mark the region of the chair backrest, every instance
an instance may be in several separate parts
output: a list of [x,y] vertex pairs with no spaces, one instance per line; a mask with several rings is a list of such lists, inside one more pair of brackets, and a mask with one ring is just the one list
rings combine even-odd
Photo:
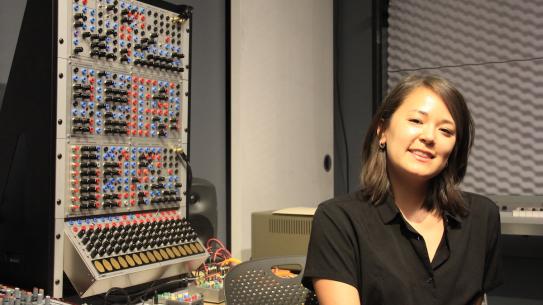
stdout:
[[[227,305],[299,305],[303,304],[310,305],[317,305],[318,301],[314,293],[303,286],[301,282],[305,265],[305,256],[289,256],[287,257],[279,257],[265,258],[248,261],[240,264],[231,269],[225,278],[225,292]],[[272,271],[272,267],[286,265],[301,265],[301,272],[295,278],[284,278],[276,276]]]

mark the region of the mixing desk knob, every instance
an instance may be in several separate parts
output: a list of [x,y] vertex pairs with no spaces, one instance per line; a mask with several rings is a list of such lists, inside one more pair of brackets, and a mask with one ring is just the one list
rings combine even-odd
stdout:
[[84,14],[80,13],[77,13],[73,15],[74,19],[77,20],[81,19],[86,20],[86,16]]

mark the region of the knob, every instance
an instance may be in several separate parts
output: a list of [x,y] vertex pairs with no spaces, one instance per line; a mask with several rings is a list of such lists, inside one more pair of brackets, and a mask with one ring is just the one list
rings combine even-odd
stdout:
[[77,235],[79,238],[82,238],[86,231],[83,229],[79,231]]

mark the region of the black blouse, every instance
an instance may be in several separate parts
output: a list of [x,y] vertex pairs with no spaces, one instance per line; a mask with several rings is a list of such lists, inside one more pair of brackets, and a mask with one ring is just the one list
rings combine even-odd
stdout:
[[361,199],[360,191],[343,197],[330,200],[320,204],[314,216],[303,282],[306,287],[312,289],[312,278],[322,278],[338,281],[354,286],[358,290],[362,305],[410,305],[437,304],[463,305],[470,304],[482,294],[498,286],[503,282],[500,246],[500,219],[498,207],[488,198],[472,193],[463,193],[469,214],[465,217],[444,213],[445,230],[433,260],[430,262],[423,237],[411,226],[405,220],[390,196],[381,204],[376,206]]

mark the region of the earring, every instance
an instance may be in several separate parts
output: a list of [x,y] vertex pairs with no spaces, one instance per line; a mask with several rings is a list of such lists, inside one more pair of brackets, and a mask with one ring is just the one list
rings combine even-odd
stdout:
[[386,147],[386,142],[380,142],[379,145],[379,149],[382,151],[384,151]]

